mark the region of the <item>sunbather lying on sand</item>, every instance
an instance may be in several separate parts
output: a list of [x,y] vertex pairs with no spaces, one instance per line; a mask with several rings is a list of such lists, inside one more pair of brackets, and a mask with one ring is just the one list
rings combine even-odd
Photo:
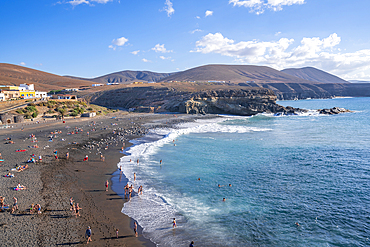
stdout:
[[18,183],[17,187],[14,188],[14,190],[19,191],[19,190],[23,190],[27,189],[26,186],[19,184]]

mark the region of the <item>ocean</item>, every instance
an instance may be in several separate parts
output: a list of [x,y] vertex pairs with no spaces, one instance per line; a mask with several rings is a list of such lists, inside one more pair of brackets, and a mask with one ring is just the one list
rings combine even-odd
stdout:
[[[135,145],[125,151],[127,156],[122,157],[118,166],[135,189],[143,185],[143,195],[135,195],[122,207],[122,212],[136,220],[143,229],[144,236],[160,246],[188,246],[192,240],[196,246],[369,246],[370,224],[370,98],[338,98],[333,99],[289,101],[277,101],[278,104],[313,110],[304,114],[288,116],[275,116],[271,114],[261,114],[250,117],[224,116],[218,118],[182,124],[173,129],[156,129],[143,138],[134,141]],[[318,115],[314,109],[332,108],[336,106],[354,111],[337,115]],[[177,227],[173,228],[172,219],[176,219]],[[116,183],[116,188],[125,185]],[[133,177],[135,172],[137,176],[136,182]]]

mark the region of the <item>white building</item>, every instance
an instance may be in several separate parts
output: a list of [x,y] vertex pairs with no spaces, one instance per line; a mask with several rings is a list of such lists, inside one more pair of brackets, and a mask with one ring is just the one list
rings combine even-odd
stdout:
[[5,101],[6,99],[5,98],[5,94],[4,93],[0,93],[0,101]]
[[105,84],[92,84],[93,87],[103,86]]
[[20,84],[19,89],[19,91],[34,91],[34,84]]
[[47,97],[47,92],[37,91],[35,93],[35,98],[47,98],[48,96]]

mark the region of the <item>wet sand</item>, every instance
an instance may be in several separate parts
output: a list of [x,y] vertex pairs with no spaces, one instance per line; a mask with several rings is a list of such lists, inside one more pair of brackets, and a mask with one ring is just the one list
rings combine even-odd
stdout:
[[[36,124],[32,122],[22,126],[18,125],[13,128],[0,130],[0,151],[4,160],[0,165],[0,196],[5,196],[5,204],[13,204],[13,196],[18,198],[19,209],[13,215],[7,209],[0,213],[0,242],[7,246],[38,246],[81,245],[86,244],[84,236],[87,225],[92,228],[92,241],[88,245],[95,246],[156,246],[148,240],[143,237],[139,228],[139,237],[134,237],[133,220],[120,212],[125,200],[110,189],[112,184],[110,179],[114,173],[117,177],[117,164],[122,156],[121,148],[130,146],[129,140],[139,137],[151,128],[168,126],[201,117],[197,116],[164,114],[127,114],[115,113],[104,117],[80,119],[66,119],[66,124],[60,121]],[[29,168],[22,172],[10,171],[15,167],[26,162],[33,153],[37,156],[42,155],[43,162],[37,164],[29,163]],[[80,216],[75,216],[70,209],[69,200],[71,196],[81,207]],[[42,214],[31,214],[28,207],[33,203],[42,205]],[[27,190],[17,191],[12,189],[19,183],[26,186]],[[6,144],[4,138],[11,137],[15,144]],[[14,174],[14,178],[2,177],[9,171]],[[110,183],[109,190],[105,191],[104,183],[107,179]],[[36,136],[38,142],[32,142],[33,138],[28,138],[32,133]],[[55,148],[58,152],[58,159],[54,159],[53,152]],[[27,149],[27,152],[14,152],[18,149]],[[100,152],[105,157],[105,161],[101,161]],[[67,152],[71,153],[69,159],[65,158]],[[88,162],[83,160],[86,154],[89,158]],[[119,231],[118,239],[115,231],[118,227]],[[56,130],[61,133],[51,135]],[[40,148],[30,148],[37,144]],[[78,133],[71,135],[72,130]]]

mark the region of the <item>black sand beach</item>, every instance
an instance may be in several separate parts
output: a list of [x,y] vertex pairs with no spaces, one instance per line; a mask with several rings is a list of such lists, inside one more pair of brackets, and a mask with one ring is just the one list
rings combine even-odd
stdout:
[[[152,127],[164,127],[202,117],[198,116],[165,114],[123,114],[119,112],[102,117],[66,119],[64,123],[60,121],[45,123],[28,122],[27,124],[16,125],[12,128],[0,130],[0,151],[4,162],[0,162],[0,196],[5,197],[4,203],[10,207],[0,212],[0,242],[5,246],[52,246],[65,245],[69,246],[87,244],[84,236],[86,228],[90,226],[92,230],[92,241],[88,245],[97,246],[156,246],[141,235],[141,229],[139,229],[139,236],[135,237],[133,229],[133,220],[120,212],[125,201],[122,197],[111,190],[111,181],[107,192],[103,183],[112,177],[113,173],[117,171],[117,164],[122,156],[121,149],[130,145],[129,140],[140,137]],[[70,196],[81,207],[80,216],[76,216],[70,209],[69,200]],[[41,205],[41,214],[31,213],[29,209],[32,203]],[[13,197],[17,197],[19,209],[11,215],[10,209],[13,204]],[[26,163],[28,159],[32,158],[32,153],[38,161],[38,155],[42,155],[42,162]],[[29,165],[26,170],[19,172],[11,170],[20,165]],[[18,183],[28,188],[17,192],[13,189]],[[15,174],[13,178],[3,177],[9,172]],[[15,144],[6,144],[6,138],[10,138]],[[58,159],[54,158],[53,150],[57,150]],[[26,149],[26,152],[15,152],[19,149]],[[119,235],[117,239],[115,229],[119,229]],[[82,161],[87,154],[89,161]],[[70,155],[69,159],[65,156],[68,151]],[[100,153],[104,156],[105,160],[101,160]],[[32,148],[36,144],[39,148]]]

